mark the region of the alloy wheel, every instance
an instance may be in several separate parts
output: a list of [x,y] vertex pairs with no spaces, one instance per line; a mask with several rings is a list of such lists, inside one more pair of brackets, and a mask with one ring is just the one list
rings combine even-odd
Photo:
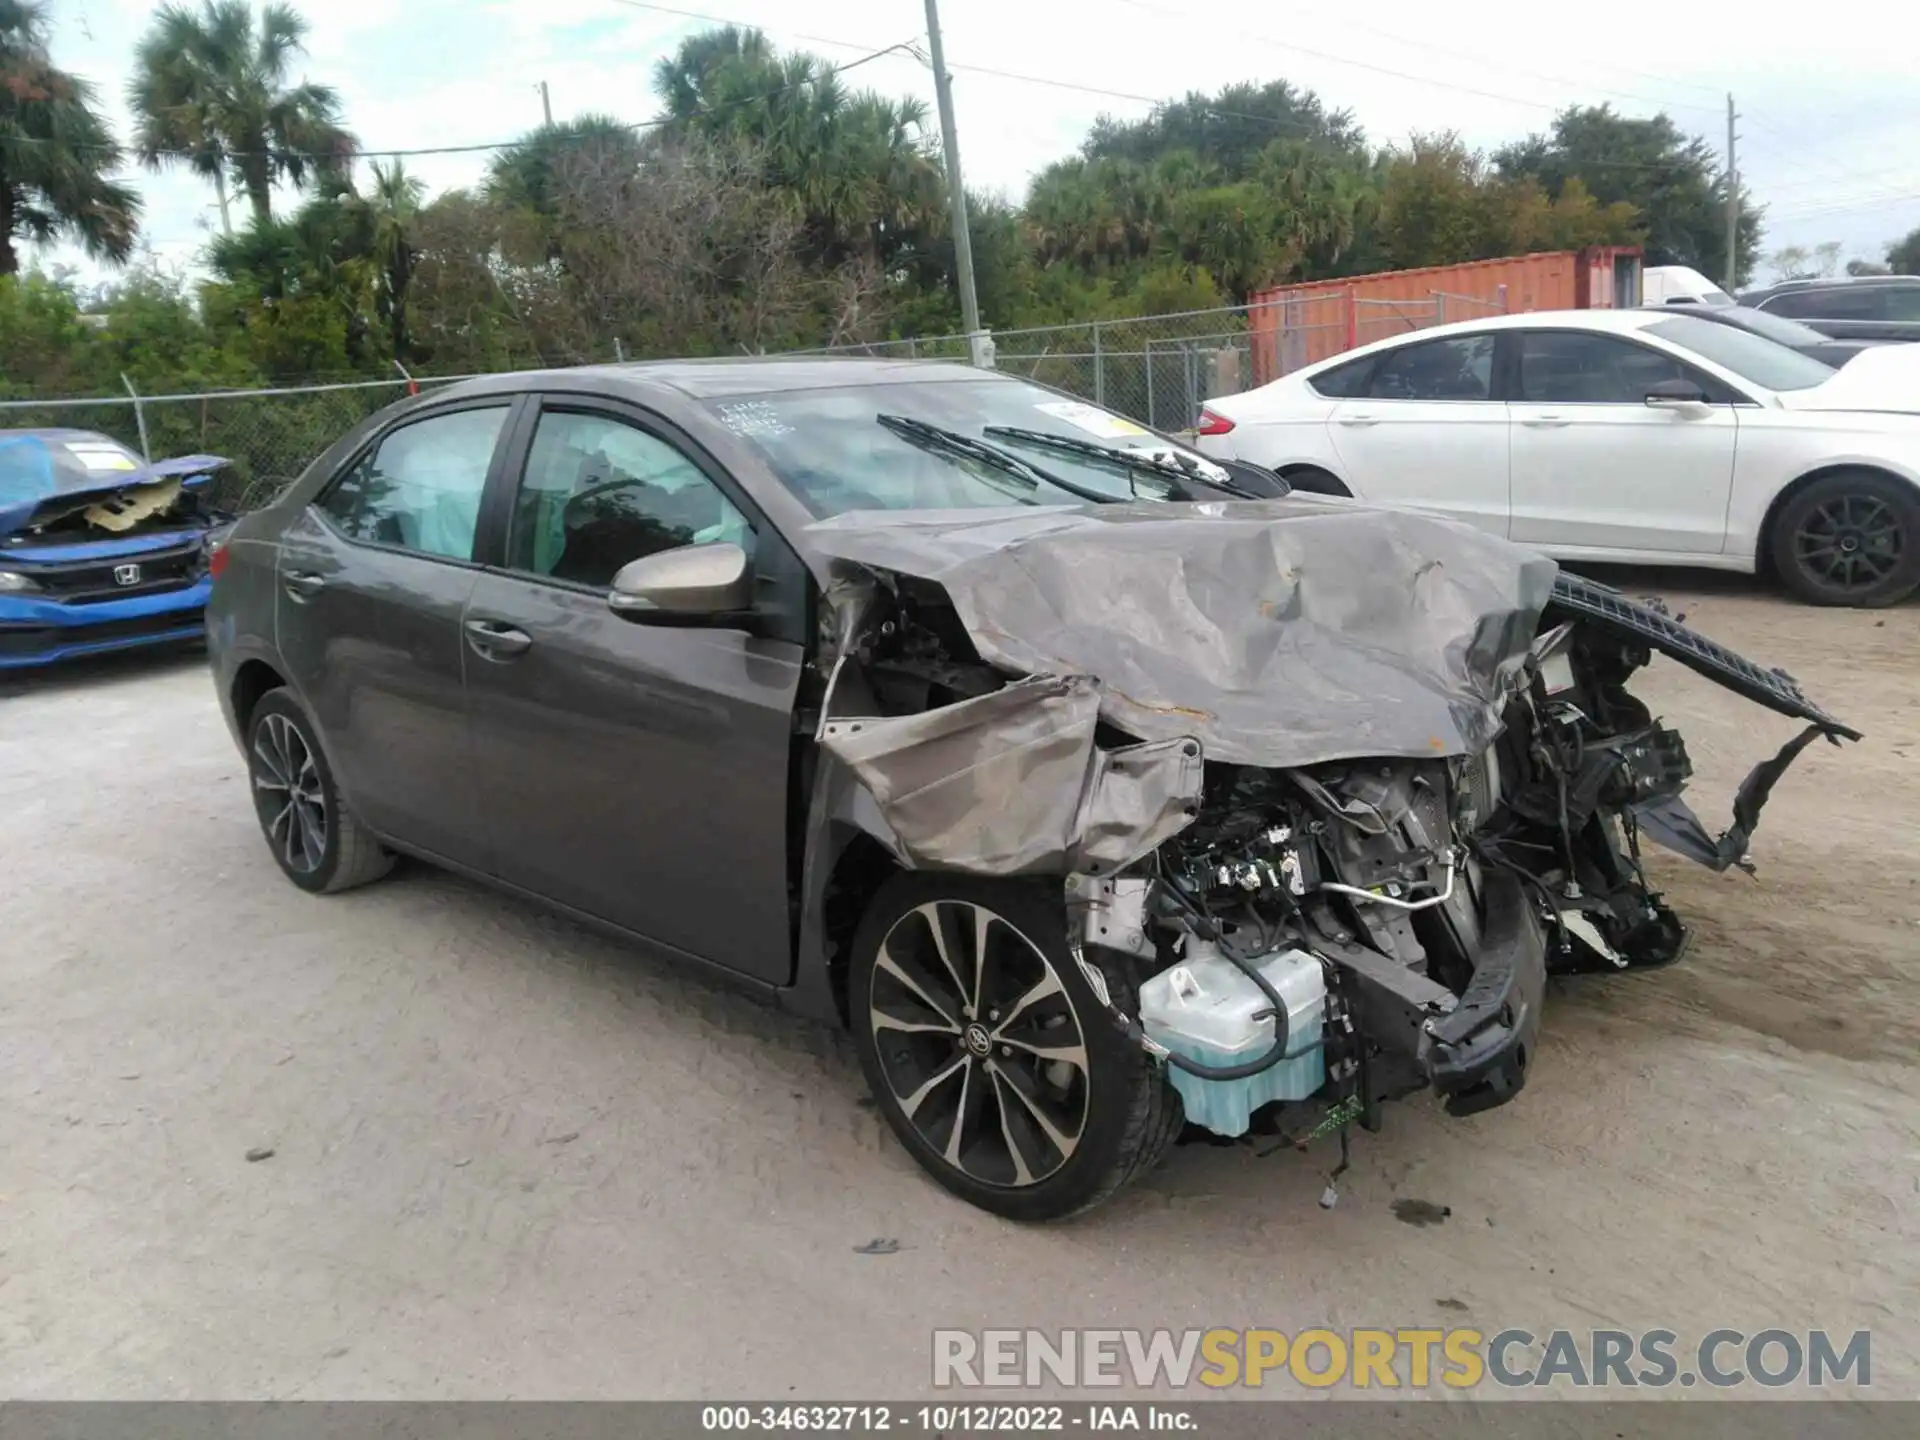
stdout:
[[881,1070],[895,1103],[926,1145],[952,1167],[978,1183],[1012,1188],[1036,1184],[1061,1169],[1086,1133],[1090,1087],[1088,1048],[1080,1018],[1051,961],[1026,935],[994,911],[967,901],[935,901],[911,909],[890,927],[877,952],[868,999],[869,1017]]
[[1844,593],[1865,590],[1884,582],[1904,560],[1907,538],[1900,517],[1888,503],[1870,494],[1839,494],[1820,503],[1805,516],[1793,536],[1794,556],[1808,575]]
[[290,872],[309,875],[321,865],[326,854],[328,815],[324,788],[312,750],[296,725],[283,714],[267,714],[255,731],[251,760],[255,803],[268,839]]

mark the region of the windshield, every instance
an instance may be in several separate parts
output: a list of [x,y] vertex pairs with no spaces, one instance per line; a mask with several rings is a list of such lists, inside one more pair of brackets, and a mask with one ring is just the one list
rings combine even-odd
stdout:
[[1735,307],[1721,311],[1723,324],[1729,324],[1794,348],[1827,343],[1828,337],[1806,325],[1771,313],[1744,307]]
[[[867,509],[906,510],[1087,503],[1080,490],[1122,501],[1164,493],[1148,475],[1137,485],[1113,464],[986,431],[1013,428],[1089,442],[1114,451],[1135,450],[1185,455],[1206,474],[1214,473],[1211,462],[1116,414],[1022,380],[983,372],[973,377],[773,393],[707,402],[709,410],[734,434],[752,445],[781,479],[820,517]],[[1011,483],[1008,473],[950,447],[914,440],[902,418],[943,428],[1013,455],[1039,473],[1057,476],[1064,485]]]
[[140,457],[108,437],[77,431],[0,431],[0,504],[16,505],[64,493],[100,488],[145,467]]
[[1676,314],[1647,326],[1647,332],[1693,352],[1756,385],[1775,391],[1792,391],[1810,388],[1832,378],[1835,372],[1831,366],[1767,337],[1734,326]]

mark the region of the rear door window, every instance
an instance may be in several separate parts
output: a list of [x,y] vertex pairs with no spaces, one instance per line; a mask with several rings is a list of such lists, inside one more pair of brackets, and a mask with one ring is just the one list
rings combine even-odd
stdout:
[[1429,401],[1485,401],[1491,399],[1495,337],[1490,333],[1414,343],[1378,355],[1367,394],[1374,399]]
[[335,527],[349,539],[440,557],[464,560],[471,559],[482,494],[509,406],[502,404],[452,412],[413,421],[390,432],[334,482],[318,503]]

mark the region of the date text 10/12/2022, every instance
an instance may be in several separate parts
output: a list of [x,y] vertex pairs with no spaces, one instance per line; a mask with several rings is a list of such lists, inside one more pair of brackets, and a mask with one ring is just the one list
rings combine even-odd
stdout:
[[833,1433],[894,1433],[931,1435],[1087,1431],[1150,1431],[1193,1434],[1202,1428],[1193,1408],[1159,1403],[1018,1404],[950,1403],[923,1405],[853,1404],[747,1404],[702,1406],[699,1425],[703,1432],[803,1431]]

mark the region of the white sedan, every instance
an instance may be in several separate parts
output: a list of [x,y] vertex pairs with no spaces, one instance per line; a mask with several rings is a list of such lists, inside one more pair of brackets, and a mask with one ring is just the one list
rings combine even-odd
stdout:
[[1207,401],[1197,447],[1215,458],[1249,461],[1283,474],[1295,487],[1444,512],[1562,559],[1774,571],[1800,597],[1820,605],[1891,605],[1920,586],[1920,345],[1876,346],[1838,370],[1756,334],[1669,311],[1533,312],[1438,327],[1352,350],[1249,392]]

